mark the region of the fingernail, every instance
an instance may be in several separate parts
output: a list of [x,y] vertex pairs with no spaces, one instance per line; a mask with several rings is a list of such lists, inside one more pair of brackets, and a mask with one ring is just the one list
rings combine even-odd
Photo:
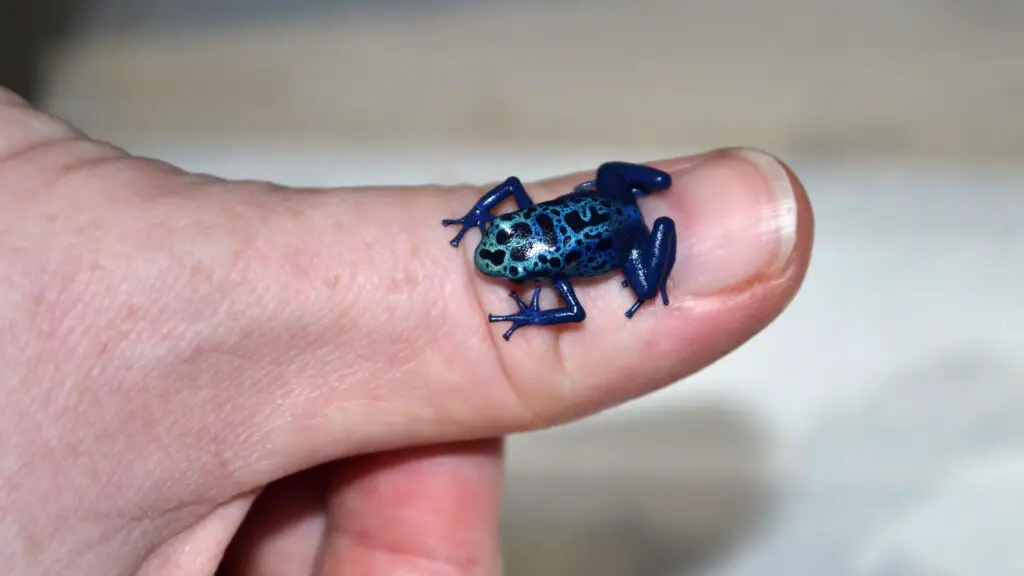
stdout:
[[754,149],[736,149],[715,154],[674,174],[673,192],[663,197],[670,204],[668,212],[676,221],[678,236],[677,260],[672,275],[675,291],[691,295],[708,295],[729,290],[756,279],[779,273],[787,264],[795,246],[797,222],[797,205],[793,186],[785,169],[774,157]]

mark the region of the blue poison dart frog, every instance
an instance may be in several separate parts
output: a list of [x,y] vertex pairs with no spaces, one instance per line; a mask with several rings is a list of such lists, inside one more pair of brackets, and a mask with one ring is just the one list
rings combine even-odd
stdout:
[[[489,315],[490,322],[511,322],[511,326],[503,336],[506,342],[518,328],[531,325],[545,326],[583,322],[586,314],[573,289],[571,279],[595,277],[621,270],[626,277],[621,286],[631,288],[638,299],[624,314],[631,319],[644,302],[657,296],[659,290],[665,305],[669,303],[666,286],[676,256],[676,235],[674,222],[669,217],[659,217],[649,230],[637,203],[637,198],[671,187],[671,175],[649,166],[620,162],[607,162],[598,167],[595,179],[580,184],[569,194],[535,205],[518,178],[512,176],[485,194],[462,219],[442,220],[444,226],[461,225],[461,229],[450,243],[456,248],[467,231],[475,225],[483,234],[475,253],[475,265],[484,275],[506,279],[515,284],[549,280],[565,302],[565,307],[543,310],[539,308],[540,285],[535,288],[529,306],[513,291],[510,295],[518,305],[518,312],[507,315]],[[497,216],[490,212],[509,195],[518,203],[518,210]]]

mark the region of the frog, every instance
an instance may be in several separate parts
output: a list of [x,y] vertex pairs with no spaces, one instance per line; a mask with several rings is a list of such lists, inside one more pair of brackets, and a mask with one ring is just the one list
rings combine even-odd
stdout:
[[[478,227],[481,236],[474,253],[475,268],[484,275],[508,281],[515,287],[533,282],[535,286],[529,304],[525,303],[515,288],[509,293],[519,311],[502,315],[488,314],[489,323],[512,323],[502,336],[507,342],[517,330],[526,326],[552,326],[584,322],[586,312],[575,292],[573,280],[595,278],[621,271],[625,278],[620,285],[631,289],[637,300],[624,313],[630,320],[646,302],[660,296],[665,307],[669,305],[667,284],[676,259],[677,236],[675,222],[668,216],[658,217],[649,228],[640,209],[638,199],[671,188],[672,179],[669,173],[651,166],[621,161],[609,161],[599,165],[592,179],[579,183],[567,194],[535,204],[518,177],[512,176],[487,191],[462,218],[442,220],[442,226],[461,226],[450,244],[457,249],[468,231]],[[542,287],[549,282],[565,305],[543,310],[538,305]],[[517,210],[497,215],[491,212],[510,196],[516,201]]]

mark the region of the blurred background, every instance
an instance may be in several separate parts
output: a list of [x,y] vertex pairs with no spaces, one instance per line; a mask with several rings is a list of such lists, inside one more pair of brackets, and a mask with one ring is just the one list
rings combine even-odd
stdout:
[[1024,575],[1024,431],[1024,313],[1019,306],[1024,258],[1024,33],[1024,3],[1014,0],[773,0],[545,0],[40,0],[4,3],[0,10],[0,81],[101,139],[193,169],[225,176],[314,185],[489,181],[515,174],[528,179],[592,167],[606,159],[643,160],[728,145],[752,145],[780,154],[802,176],[817,211],[817,245],[805,289],[777,322],[731,357],[676,386],[588,421],[511,439],[505,534],[509,575],[952,576]]

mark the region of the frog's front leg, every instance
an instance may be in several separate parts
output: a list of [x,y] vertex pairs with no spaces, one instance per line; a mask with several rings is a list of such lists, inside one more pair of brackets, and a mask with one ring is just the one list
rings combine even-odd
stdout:
[[446,219],[441,222],[445,226],[460,224],[462,227],[450,244],[456,248],[467,231],[474,226],[478,226],[482,234],[486,232],[486,225],[495,218],[490,211],[510,195],[514,197],[520,209],[531,207],[534,203],[525,190],[518,177],[510,177],[501,184],[495,187],[481,197],[471,210],[461,219]]
[[489,317],[490,322],[512,322],[512,326],[502,335],[506,342],[518,328],[529,325],[548,326],[560,324],[581,322],[585,319],[586,314],[574,292],[572,285],[566,280],[554,281],[554,286],[566,303],[565,307],[547,310],[539,310],[540,287],[536,287],[533,294],[529,305],[525,304],[515,292],[511,292],[510,296],[514,299],[519,307],[519,312],[510,315],[498,316],[492,314]]
[[664,305],[668,305],[667,282],[672,270],[676,256],[676,244],[677,240],[674,223],[669,217],[660,217],[654,223],[651,233],[642,235],[637,241],[623,267],[626,278],[623,285],[631,288],[638,299],[625,314],[627,318],[631,318],[645,301],[655,297],[660,290]]

